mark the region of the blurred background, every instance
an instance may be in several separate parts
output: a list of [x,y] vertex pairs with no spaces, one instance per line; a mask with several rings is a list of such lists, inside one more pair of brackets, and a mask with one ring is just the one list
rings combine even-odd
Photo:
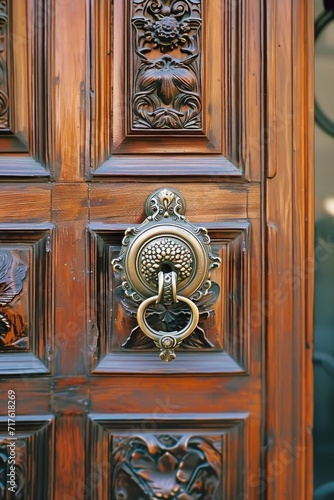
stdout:
[[314,415],[314,499],[334,500],[334,0],[315,0],[316,33],[315,54],[315,85],[316,107],[315,146],[315,209],[316,213],[315,240],[316,269],[315,274],[315,306],[314,385],[315,408]]

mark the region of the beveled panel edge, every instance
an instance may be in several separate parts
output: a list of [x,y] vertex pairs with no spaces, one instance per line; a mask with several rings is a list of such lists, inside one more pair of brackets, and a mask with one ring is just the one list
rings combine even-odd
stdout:
[[30,352],[26,352],[18,353],[9,352],[7,353],[0,353],[0,375],[17,376],[49,374],[50,372],[49,370],[39,358]]
[[[238,179],[243,179],[243,172],[230,161],[223,157],[208,157],[207,155],[185,156],[184,157],[171,155],[167,157],[142,156],[134,155],[133,157],[129,156],[120,156],[114,155],[92,172],[90,178],[93,180],[99,180],[104,177],[118,177],[123,179],[125,177],[139,177],[145,180],[150,177],[156,177],[173,176],[178,178],[178,180],[186,179],[190,177],[195,178],[220,177]],[[159,170],[156,168],[159,164]]]
[[[162,413],[155,413],[154,415],[145,413],[133,413],[129,414],[119,413],[96,413],[92,412],[87,414],[88,420],[92,423],[96,423],[104,427],[108,427],[114,424],[125,429],[130,423],[136,422],[140,423],[153,420],[157,422],[165,423],[169,426],[174,423],[183,424],[185,429],[193,429],[190,424],[195,424],[197,430],[204,426],[209,430],[207,426],[210,423],[214,425],[216,429],[227,427],[232,427],[240,422],[244,422],[251,417],[249,412],[240,412],[226,413],[222,412],[218,413],[190,413],[184,412],[166,416]],[[227,426],[218,425],[226,422]]]
[[12,180],[17,181],[45,181],[49,181],[52,173],[31,157],[27,156],[4,156],[0,155],[0,182],[7,182]]
[[[122,374],[126,375],[139,374],[143,376],[158,375],[174,375],[187,377],[191,375],[209,376],[213,374],[225,375],[227,376],[232,374],[239,375],[246,375],[247,373],[230,355],[225,352],[199,352],[177,353],[177,359],[178,363],[162,363],[156,352],[149,353],[109,353],[97,364],[96,368],[91,371],[92,375],[113,375]],[[149,368],[146,367],[149,361]]]
[[[21,426],[24,424],[29,424],[32,428],[32,430],[37,430],[41,429],[44,425],[52,424],[54,422],[55,418],[53,414],[39,414],[37,415],[31,414],[27,415],[16,415],[15,419],[17,423]],[[7,432],[8,416],[0,416],[0,425],[6,424],[4,426]]]

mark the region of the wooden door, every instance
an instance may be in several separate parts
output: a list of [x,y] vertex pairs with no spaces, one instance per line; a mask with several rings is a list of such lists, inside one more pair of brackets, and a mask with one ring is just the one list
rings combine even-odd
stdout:
[[[123,499],[234,500],[311,498],[311,443],[312,251],[312,1],[260,0],[4,0],[0,1],[0,159],[1,191],[0,258],[0,364],[1,378],[0,497],[40,500]],[[208,228],[213,253],[221,258],[221,267],[212,271],[213,286],[199,304],[200,324],[178,350],[176,360],[163,364],[156,346],[138,330],[134,305],[126,296],[117,301],[120,279],[110,262],[119,255],[124,230],[144,222],[146,200],[153,192],[167,188],[180,192],[186,203],[186,216],[193,225]]]

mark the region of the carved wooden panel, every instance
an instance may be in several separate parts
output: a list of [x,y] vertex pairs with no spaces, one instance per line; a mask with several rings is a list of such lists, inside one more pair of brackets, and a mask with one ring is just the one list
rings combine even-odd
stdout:
[[[251,172],[259,179],[260,151],[258,146],[261,135],[260,122],[260,107],[253,105],[261,91],[260,82],[252,77],[259,69],[253,58],[251,70],[245,53],[246,49],[260,56],[261,47],[257,40],[249,38],[254,29],[260,31],[260,4],[249,6],[244,2],[205,2],[201,0],[132,0],[110,4],[109,0],[91,0],[90,21],[92,47],[90,104],[92,121],[91,140],[92,167],[86,174],[99,176],[150,175],[223,175],[238,177]],[[174,154],[158,160],[154,154]]]
[[46,117],[47,101],[47,78],[45,58],[49,47],[46,36],[51,10],[49,1],[36,0],[1,0],[0,7],[0,176],[6,176],[44,177],[48,174],[45,168],[46,154],[47,121]]
[[194,415],[181,415],[176,419],[167,420],[150,418],[143,415],[123,420],[120,416],[106,415],[90,415],[90,427],[93,453],[90,463],[90,498],[130,499],[147,500],[154,498],[182,500],[193,499],[222,500],[234,498],[243,491],[244,480],[243,473],[246,415],[235,415],[219,415],[215,420],[205,417],[197,419]]
[[52,348],[52,328],[51,275],[50,258],[52,225],[33,226],[27,225],[10,226],[3,224],[0,227],[0,369],[0,373],[14,374],[25,373],[39,373],[48,372],[50,366],[49,359]]
[[153,0],[141,2],[132,0],[132,13],[133,37],[131,54],[132,58],[132,88],[130,94],[132,98],[132,129],[167,129],[200,130],[202,126],[201,57],[201,37],[200,33],[202,21],[201,2],[189,0],[165,0],[157,2]]
[[[53,464],[52,457],[52,442],[53,424],[52,417],[30,417],[26,420],[22,417],[16,417],[15,434],[15,439],[8,436],[7,425],[7,421],[2,416],[0,419],[0,496],[1,500],[7,500],[14,499],[24,500],[44,498],[52,498],[52,468]],[[9,480],[12,476],[14,480],[14,487]],[[11,471],[15,473],[10,477]],[[14,470],[10,468],[14,466]]]
[[[249,351],[249,278],[250,238],[248,222],[227,222],[218,224],[206,224],[209,230],[213,252],[222,259],[221,268],[212,274],[212,288],[198,303],[200,318],[199,324],[191,335],[181,343],[177,356],[184,356],[178,367],[155,362],[156,348],[152,340],[142,333],[136,321],[137,305],[127,298],[122,289],[119,276],[112,271],[110,263],[119,253],[125,226],[90,224],[91,275],[92,279],[89,294],[91,307],[90,338],[93,362],[96,371],[137,371],[142,372],[150,361],[151,369],[161,371],[186,370],[186,356],[190,354],[188,361],[196,354],[198,362],[190,369],[196,371],[214,371],[240,373],[246,370]],[[155,329],[165,330],[166,309],[163,305],[154,312]],[[181,307],[168,311],[168,321],[175,325],[184,320],[184,311]]]

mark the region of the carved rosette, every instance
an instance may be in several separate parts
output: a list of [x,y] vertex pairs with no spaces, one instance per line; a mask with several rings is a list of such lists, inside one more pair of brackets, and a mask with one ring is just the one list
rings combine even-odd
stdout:
[[132,97],[133,107],[132,125],[133,129],[175,129],[200,130],[202,126],[201,67],[201,45],[200,30],[202,22],[201,5],[201,0],[166,0],[162,1],[150,0],[143,1],[133,0],[132,23],[134,31],[133,64],[132,72],[134,75]]
[[219,437],[214,440],[212,436],[207,438],[192,435],[150,434],[143,434],[129,437],[121,437],[115,436],[114,443],[116,447],[112,454],[113,471],[112,498],[137,499],[148,500],[161,498],[167,500],[189,500],[194,499],[219,500],[221,493],[221,455]]

